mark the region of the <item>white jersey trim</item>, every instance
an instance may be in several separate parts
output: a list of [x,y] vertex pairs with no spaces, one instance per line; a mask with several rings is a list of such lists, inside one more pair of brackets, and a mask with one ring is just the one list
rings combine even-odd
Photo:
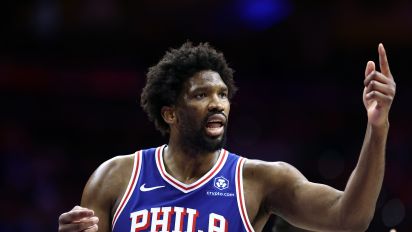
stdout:
[[119,216],[122,212],[124,208],[129,200],[131,196],[134,191],[136,184],[137,184],[140,173],[142,162],[142,151],[137,151],[139,152],[135,152],[134,157],[133,171],[132,171],[130,179],[128,185],[124,194],[114,214],[114,216],[112,222],[112,231],[114,228],[116,223]]
[[212,168],[204,175],[198,180],[193,183],[189,184],[183,183],[176,179],[168,173],[167,173],[164,165],[163,154],[164,149],[166,145],[156,148],[156,164],[160,174],[163,179],[170,184],[182,192],[187,193],[199,188],[205,184],[213,178],[223,167],[227,159],[228,155],[228,151],[221,149],[218,159]]
[[243,187],[243,167],[246,160],[245,158],[241,157],[240,157],[237,164],[236,169],[235,179],[236,181],[236,190],[237,202],[240,215],[244,226],[246,230],[246,231],[251,232],[256,232],[250,222],[246,207],[245,202]]

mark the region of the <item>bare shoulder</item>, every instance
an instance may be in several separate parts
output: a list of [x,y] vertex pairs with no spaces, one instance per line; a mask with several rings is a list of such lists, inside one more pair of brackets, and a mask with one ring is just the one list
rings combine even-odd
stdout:
[[244,174],[244,178],[249,179],[253,179],[254,181],[266,183],[266,181],[270,181],[270,183],[277,182],[283,182],[294,179],[299,179],[304,177],[295,167],[288,163],[279,161],[277,162],[270,162],[259,160],[254,160],[248,159],[245,163],[243,170]]
[[288,201],[297,186],[301,183],[307,180],[295,167],[285,162],[269,162],[258,160],[246,160],[243,170],[244,185],[245,191],[249,191],[251,195],[258,196],[260,200],[255,203],[264,208],[267,213],[279,213],[283,206],[284,202]]
[[82,200],[82,205],[86,206],[90,206],[96,203],[100,204],[109,205],[113,206],[119,196],[125,191],[133,169],[134,159],[134,154],[128,155],[117,156],[106,161],[99,166],[94,172],[89,179],[84,189]]

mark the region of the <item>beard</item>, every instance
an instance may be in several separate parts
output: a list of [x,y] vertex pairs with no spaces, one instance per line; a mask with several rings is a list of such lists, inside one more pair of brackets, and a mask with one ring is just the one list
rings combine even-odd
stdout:
[[202,152],[213,152],[223,148],[226,143],[227,122],[224,126],[224,131],[222,135],[217,137],[213,137],[206,135],[205,130],[206,125],[208,117],[217,113],[215,112],[210,112],[205,118],[202,122],[200,126],[196,125],[195,121],[185,117],[182,117],[180,129],[179,128],[180,134],[180,139],[185,147],[187,147],[195,151]]

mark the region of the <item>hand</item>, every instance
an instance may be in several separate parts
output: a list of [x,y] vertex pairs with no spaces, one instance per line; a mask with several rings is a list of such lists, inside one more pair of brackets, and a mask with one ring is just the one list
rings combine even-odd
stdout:
[[390,71],[385,49],[382,44],[379,44],[378,49],[379,54],[379,58],[380,72],[375,70],[375,63],[372,61],[368,61],[365,71],[365,78],[364,83],[365,87],[363,93],[363,100],[365,107],[367,111],[368,121],[372,126],[383,126],[388,124],[388,116],[391,105],[395,95],[396,89],[396,85],[394,81],[393,77]]
[[58,232],[77,232],[81,231],[88,232],[94,232],[98,230],[97,224],[99,220],[98,217],[94,216],[94,212],[92,210],[78,206],[75,206],[71,211],[61,214],[59,218],[59,227]]

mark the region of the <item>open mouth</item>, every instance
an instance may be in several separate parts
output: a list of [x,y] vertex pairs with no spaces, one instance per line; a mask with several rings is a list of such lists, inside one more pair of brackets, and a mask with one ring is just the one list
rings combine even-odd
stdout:
[[220,114],[215,114],[208,117],[206,124],[206,134],[212,137],[216,137],[224,134],[224,127],[226,123],[226,119],[224,115]]

